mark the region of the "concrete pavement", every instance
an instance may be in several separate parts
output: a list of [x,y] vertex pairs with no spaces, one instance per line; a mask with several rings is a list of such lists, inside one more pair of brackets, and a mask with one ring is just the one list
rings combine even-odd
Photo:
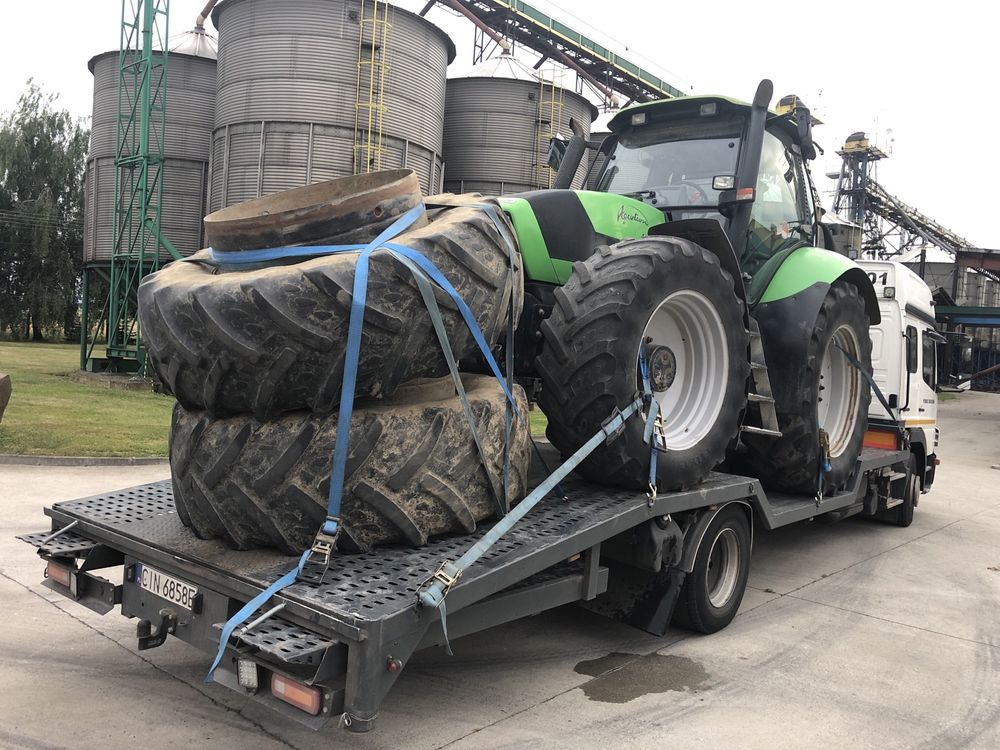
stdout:
[[0,520],[0,746],[27,748],[201,747],[226,748],[405,747],[760,747],[1000,747],[1000,472],[989,467],[1000,463],[1000,396],[967,392],[941,406],[943,440],[937,486],[921,500],[913,525],[907,530],[855,519],[836,524],[806,524],[769,533],[757,530],[750,587],[739,616],[727,630],[705,638],[673,629],[661,640],[571,606],[456,641],[454,658],[432,649],[413,658],[389,698],[373,734],[350,736],[333,727],[315,734],[221,687],[201,684],[208,658],[177,640],[142,654],[135,652],[134,623],[112,613],[102,618],[40,586],[41,562],[12,535],[45,527],[41,505],[165,477],[166,467],[0,467],[0,494],[5,512]]

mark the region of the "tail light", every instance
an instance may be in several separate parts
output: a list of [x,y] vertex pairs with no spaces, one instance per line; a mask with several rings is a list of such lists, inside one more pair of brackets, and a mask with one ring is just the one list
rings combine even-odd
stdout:
[[322,699],[321,689],[291,679],[282,675],[274,673],[271,680],[271,693],[278,699],[283,701],[312,715],[319,715]]

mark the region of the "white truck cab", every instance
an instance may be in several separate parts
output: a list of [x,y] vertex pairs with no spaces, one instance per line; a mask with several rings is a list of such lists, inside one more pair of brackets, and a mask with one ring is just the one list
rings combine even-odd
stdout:
[[937,344],[945,338],[935,330],[935,317],[931,290],[923,280],[906,266],[897,262],[861,260],[857,262],[868,274],[879,298],[881,324],[871,327],[873,377],[891,407],[888,412],[879,400],[873,396],[869,410],[869,426],[865,439],[866,447],[897,448],[899,428],[914,457],[922,491],[926,492],[933,483],[939,434],[937,426]]

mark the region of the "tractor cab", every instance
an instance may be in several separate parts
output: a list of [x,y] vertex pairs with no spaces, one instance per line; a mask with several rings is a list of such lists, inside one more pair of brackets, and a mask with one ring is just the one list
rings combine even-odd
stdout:
[[768,111],[766,103],[751,104],[724,97],[699,95],[637,105],[622,111],[608,123],[613,134],[600,146],[606,157],[596,183],[597,190],[635,198],[661,210],[667,222],[709,218],[718,221],[737,255],[743,272],[752,275],[769,259],[784,250],[817,243],[818,223],[814,195],[806,161],[816,156],[810,130],[814,120],[795,95],[782,99],[776,111]]

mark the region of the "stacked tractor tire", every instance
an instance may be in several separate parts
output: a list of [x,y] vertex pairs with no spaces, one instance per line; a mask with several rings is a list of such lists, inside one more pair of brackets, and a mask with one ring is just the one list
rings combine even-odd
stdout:
[[[202,538],[221,538],[239,550],[266,544],[294,554],[309,547],[326,516],[358,253],[348,252],[253,263],[232,262],[240,253],[274,247],[367,244],[422,200],[414,173],[400,170],[319,183],[227,208],[205,218],[211,248],[146,277],[139,289],[140,318],[149,360],[165,388],[177,398],[171,427],[170,458],[176,507],[181,520]],[[502,387],[491,375],[461,375],[485,457],[482,461],[413,273],[384,250],[371,254],[354,408],[351,420],[338,548],[344,552],[362,551],[381,544],[422,544],[436,534],[474,530],[476,524],[496,514],[506,463],[509,467],[506,501],[509,506],[525,495],[530,443],[525,395],[517,385],[512,391],[522,418],[512,418],[509,443],[505,442],[507,405]],[[504,212],[481,207],[496,201],[472,195],[428,197],[425,215],[392,241],[418,251],[443,273],[471,310],[490,347],[520,315],[523,293],[519,259],[495,221],[507,222]],[[437,301],[456,360],[474,358],[479,349],[450,296],[435,288]]]

